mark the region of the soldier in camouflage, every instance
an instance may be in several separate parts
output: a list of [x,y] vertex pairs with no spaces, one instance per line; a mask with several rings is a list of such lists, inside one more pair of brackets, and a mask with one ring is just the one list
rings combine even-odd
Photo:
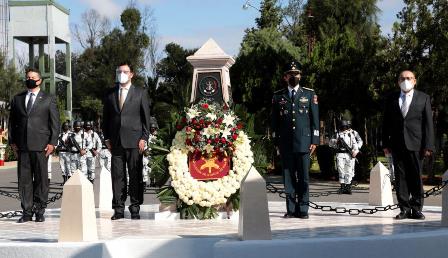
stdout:
[[88,179],[87,171],[87,167],[86,156],[87,152],[91,149],[93,145],[91,140],[89,136],[82,129],[82,123],[76,120],[73,126],[74,130],[70,137],[71,155],[71,171],[80,170]]

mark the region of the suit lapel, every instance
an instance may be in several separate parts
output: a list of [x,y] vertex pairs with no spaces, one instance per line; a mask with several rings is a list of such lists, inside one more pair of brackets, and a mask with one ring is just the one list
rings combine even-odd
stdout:
[[119,103],[119,86],[116,86],[114,90],[112,96],[112,102],[115,108],[118,112],[120,112]]
[[417,101],[418,95],[418,91],[416,90],[414,90],[413,96],[411,102],[409,106],[408,111],[405,118],[406,118],[411,111],[412,110],[413,110],[416,104],[415,104]]
[[25,93],[19,96],[18,99],[19,105],[23,112],[26,113],[26,102],[25,104],[26,98],[26,93],[27,95],[26,91]]

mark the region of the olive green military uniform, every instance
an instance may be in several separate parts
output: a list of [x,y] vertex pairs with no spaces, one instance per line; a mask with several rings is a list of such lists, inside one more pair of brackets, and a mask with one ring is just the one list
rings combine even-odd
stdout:
[[287,214],[297,216],[308,215],[309,187],[310,149],[310,144],[319,144],[319,121],[317,96],[314,90],[302,87],[298,87],[292,101],[288,87],[274,93],[272,103],[273,107],[272,112],[272,127],[274,134],[275,144],[279,149],[282,162],[283,176],[284,183],[287,196],[286,200],[287,210]]

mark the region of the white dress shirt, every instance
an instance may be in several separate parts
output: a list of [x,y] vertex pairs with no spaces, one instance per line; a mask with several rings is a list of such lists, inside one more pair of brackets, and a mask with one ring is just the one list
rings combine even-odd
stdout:
[[27,94],[25,98],[25,108],[27,108],[27,106],[29,99],[31,95],[32,92],[34,96],[33,95],[32,105],[34,105],[35,101],[37,96],[40,91],[40,89],[36,90],[38,91],[33,92],[29,90],[28,90]]
[[409,110],[409,107],[411,103],[413,97],[414,91],[413,89],[407,93],[404,93],[402,90],[400,93],[399,102],[399,106],[402,111],[402,107],[404,99],[405,97],[406,99],[406,104],[407,106],[406,111],[407,109],[406,115]]

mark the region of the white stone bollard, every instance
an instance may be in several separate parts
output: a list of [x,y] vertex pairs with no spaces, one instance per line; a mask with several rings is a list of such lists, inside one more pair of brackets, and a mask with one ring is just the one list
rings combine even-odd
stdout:
[[69,180],[65,184],[63,188],[63,195],[61,207],[60,225],[59,234],[59,242],[71,242],[94,241],[98,239],[93,188],[92,184],[78,169]]
[[111,173],[104,166],[101,170],[100,178],[99,195],[99,204],[98,208],[101,210],[112,210],[112,198],[113,200],[112,186]]
[[270,223],[265,180],[263,178],[254,167],[252,167],[241,183],[240,196],[239,227],[238,234],[241,240],[271,240],[272,238]]
[[[444,187],[442,191],[442,226],[444,227],[448,227],[448,185]],[[444,181],[448,180],[448,169],[444,174],[442,178],[443,182]]]
[[369,205],[376,206],[383,206],[392,205],[393,203],[392,189],[389,174],[389,170],[379,161],[372,169],[370,175],[370,180],[369,201]]

